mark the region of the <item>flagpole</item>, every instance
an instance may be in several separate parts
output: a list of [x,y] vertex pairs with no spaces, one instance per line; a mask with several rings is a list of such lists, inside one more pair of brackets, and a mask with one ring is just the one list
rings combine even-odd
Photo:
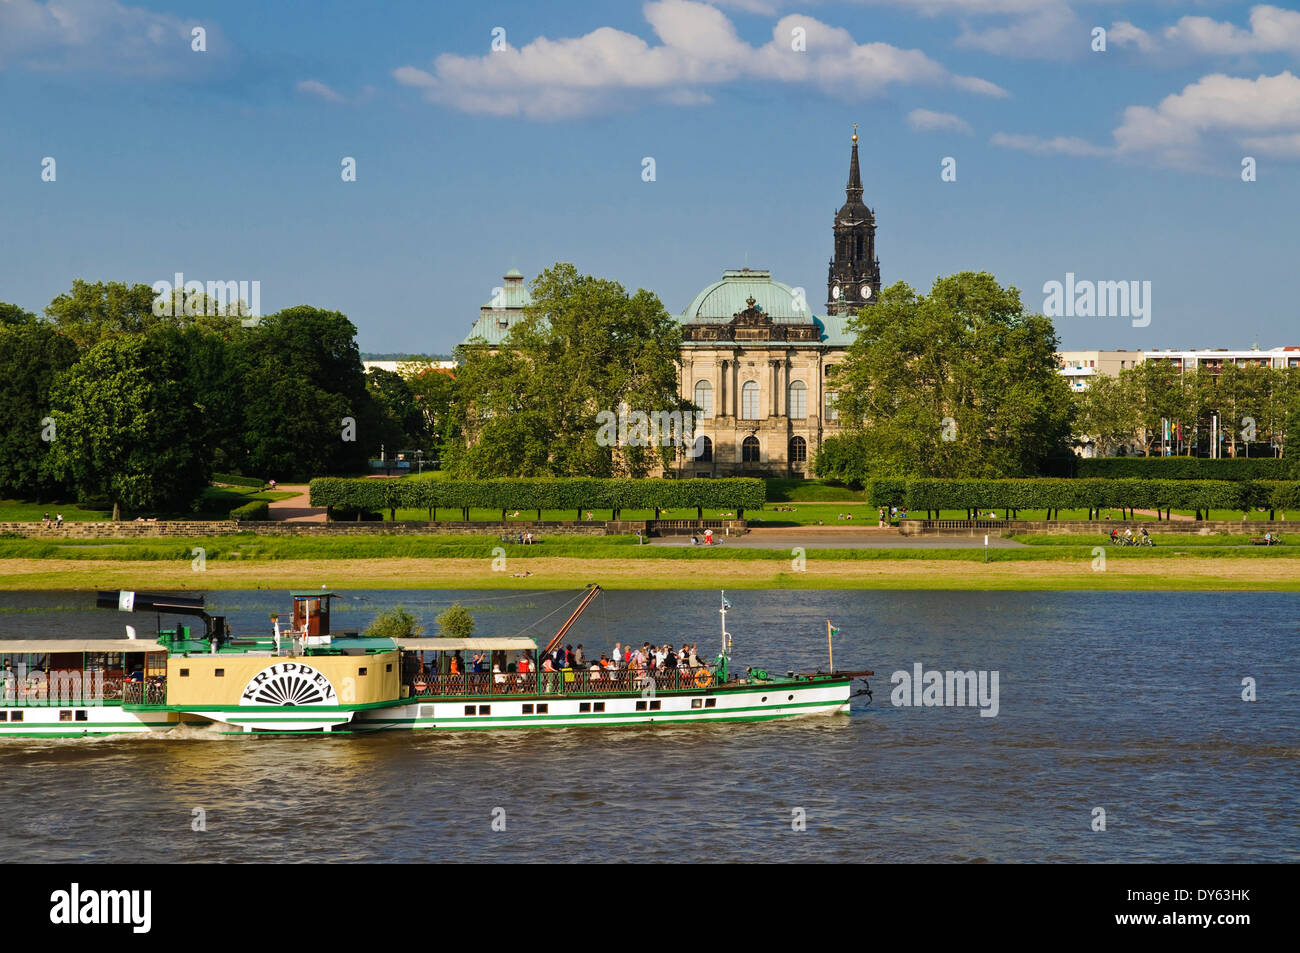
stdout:
[[833,649],[831,631],[832,627],[829,618],[827,621],[827,629],[828,649],[830,673],[833,674]]

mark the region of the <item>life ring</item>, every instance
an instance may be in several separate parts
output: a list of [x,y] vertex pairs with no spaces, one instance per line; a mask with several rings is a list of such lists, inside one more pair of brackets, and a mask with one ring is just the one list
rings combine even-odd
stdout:
[[696,687],[708,687],[712,682],[713,675],[708,669],[700,668],[694,677],[694,683]]

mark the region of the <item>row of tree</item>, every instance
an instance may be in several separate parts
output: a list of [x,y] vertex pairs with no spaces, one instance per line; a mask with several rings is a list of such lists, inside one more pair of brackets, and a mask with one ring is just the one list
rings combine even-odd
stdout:
[[[1284,455],[1287,433],[1300,433],[1300,368],[1281,369],[1228,362],[1218,371],[1204,369],[1183,371],[1163,361],[1146,361],[1120,371],[1116,377],[1098,376],[1078,396],[1076,430],[1104,456],[1125,450],[1141,454],[1196,456],[1209,453],[1212,428],[1219,442],[1218,456]],[[1211,427],[1211,418],[1217,418],[1217,426]]]
[[423,433],[440,414],[421,414],[419,393],[438,394],[441,380],[409,383],[394,375],[365,377],[355,340],[356,329],[343,314],[304,306],[290,308],[256,321],[248,321],[238,307],[221,308],[201,297],[188,308],[158,309],[150,286],[78,281],[39,317],[13,305],[0,304],[0,410],[8,424],[0,436],[0,493],[42,500],[69,495],[113,504],[114,512],[183,512],[193,505],[214,472],[234,472],[281,480],[362,471],[371,452],[406,441],[408,429]]

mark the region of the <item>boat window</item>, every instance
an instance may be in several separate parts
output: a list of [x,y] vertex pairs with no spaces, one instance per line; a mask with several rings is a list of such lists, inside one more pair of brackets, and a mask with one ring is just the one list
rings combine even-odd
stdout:
[[587,702],[582,702],[579,706],[579,713],[591,713],[591,703]]
[[15,711],[11,713],[10,722],[22,722],[24,719],[24,713],[20,711]]
[[386,672],[391,673],[392,671],[392,663],[388,663],[386,666]]
[[705,708],[716,708],[717,699],[713,698],[705,700]]
[[214,677],[225,677],[225,672],[224,668],[217,668],[214,672]]
[[605,712],[605,702],[597,702],[593,704],[593,712]]
[[190,673],[189,674],[189,669],[185,668],[181,668],[179,672],[179,677],[188,677]]
[[540,703],[536,705],[536,710],[538,714],[547,714],[549,707],[548,703]]
[[647,707],[646,701],[636,701],[636,711],[645,711]]
[[526,715],[527,714],[534,714],[534,705],[526,703],[522,707],[522,713]]
[[794,697],[791,693],[788,697],[788,701],[793,701]]
[[0,722],[8,721],[8,713],[0,710]]
[[358,676],[366,676],[368,671],[366,667],[360,667],[358,670]]
[[661,710],[661,700],[654,700],[649,702],[649,706],[650,710]]
[[691,700],[691,708],[696,709],[703,707],[703,699],[695,698]]
[[84,710],[77,710],[75,714],[75,721],[88,721],[88,712]]
[[464,708],[464,715],[471,716],[476,714],[476,706],[472,705],[466,705]]
[[491,712],[491,705],[478,705],[478,711],[479,715],[489,715]]
[[766,703],[768,699],[767,696],[762,696],[761,701],[762,703]]
[[72,710],[61,710],[59,714],[59,722],[65,722],[72,721]]

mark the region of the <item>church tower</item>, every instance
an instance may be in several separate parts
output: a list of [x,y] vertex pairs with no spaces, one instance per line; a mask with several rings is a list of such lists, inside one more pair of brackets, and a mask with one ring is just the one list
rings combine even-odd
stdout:
[[849,179],[846,188],[846,202],[834,216],[834,256],[829,265],[827,311],[831,315],[855,314],[863,305],[874,304],[880,288],[879,262],[875,255],[874,239],[876,226],[873,211],[862,202],[863,191],[859,168],[857,124],[854,123]]

